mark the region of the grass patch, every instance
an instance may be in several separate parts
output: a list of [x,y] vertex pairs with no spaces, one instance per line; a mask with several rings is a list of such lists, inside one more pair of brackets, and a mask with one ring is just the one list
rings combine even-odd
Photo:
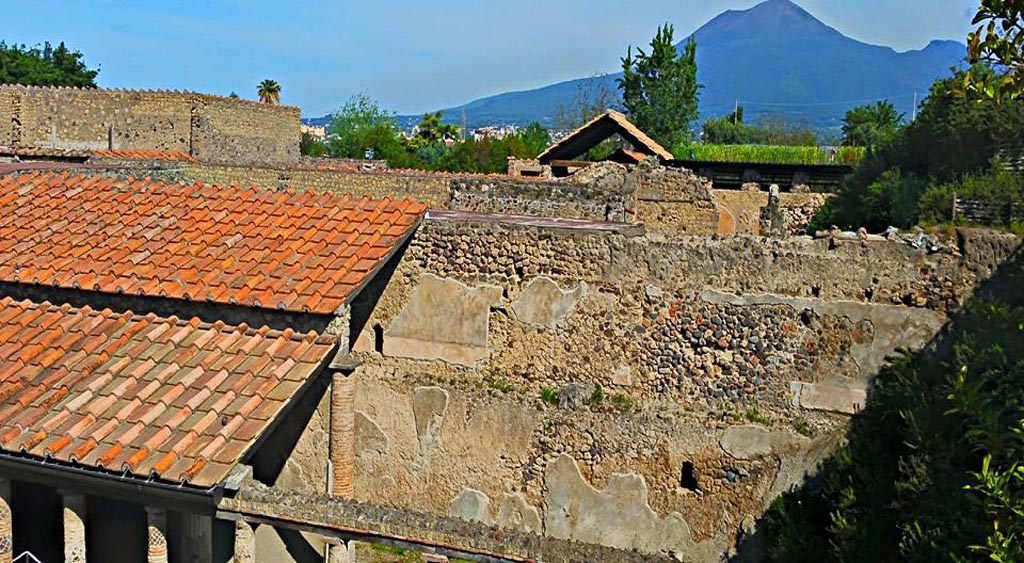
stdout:
[[799,417],[793,420],[792,425],[795,431],[803,436],[810,437],[812,434],[809,424],[804,417]]
[[514,390],[514,386],[509,382],[504,380],[487,377],[485,380],[485,384],[488,388],[497,390],[504,393],[508,393]]
[[749,422],[766,426],[771,426],[773,421],[769,416],[759,411],[756,406],[753,406],[748,408],[743,417]]
[[541,400],[546,403],[557,406],[559,403],[559,399],[558,392],[551,388],[545,387],[541,389]]
[[623,412],[631,412],[638,410],[638,406],[632,398],[622,393],[615,393],[610,396],[609,401],[612,406]]
[[605,397],[605,393],[603,388],[599,383],[595,383],[595,386],[591,394],[589,401],[591,405],[600,405],[604,401]]
[[711,162],[739,162],[777,164],[816,165],[856,165],[863,157],[866,149],[859,147],[839,147],[834,159],[827,149],[814,146],[745,145],[694,144],[677,146],[673,152],[677,158]]

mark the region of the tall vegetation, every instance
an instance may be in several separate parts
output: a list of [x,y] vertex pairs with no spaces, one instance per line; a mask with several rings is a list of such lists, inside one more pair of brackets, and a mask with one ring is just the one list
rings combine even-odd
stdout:
[[[969,71],[960,71],[950,78],[939,80],[932,87],[915,121],[879,138],[861,163],[844,183],[836,199],[815,218],[812,228],[825,228],[833,224],[846,228],[866,227],[879,232],[889,226],[908,227],[920,222],[950,216],[953,192],[968,197],[975,195],[985,203],[997,205],[1021,188],[1019,177],[1006,176],[995,160],[1004,148],[1017,145],[1024,130],[1024,100],[1007,100],[1000,102],[965,98],[958,93]],[[1006,188],[997,192],[979,189],[985,183]]]
[[63,41],[54,47],[48,42],[40,46],[31,47],[16,44],[8,45],[0,40],[0,84],[15,84],[45,86],[63,86],[96,88],[95,80],[99,72],[98,68],[92,69],[87,66],[82,53],[68,48]]
[[670,147],[689,141],[692,136],[691,126],[697,120],[699,94],[701,87],[697,81],[696,42],[693,37],[687,40],[681,53],[677,49],[674,39],[674,30],[670,24],[659,27],[650,45],[650,53],[638,47],[635,57],[631,46],[627,51],[627,55],[621,59],[623,75],[618,81],[623,103],[634,123],[663,146]]
[[412,135],[407,137],[399,131],[396,117],[393,113],[385,110],[374,100],[365,94],[358,94],[349,99],[343,107],[333,114],[328,131],[327,149],[330,156],[342,158],[373,158],[386,160],[391,167],[456,172],[483,173],[505,173],[510,155],[519,158],[534,158],[550,144],[550,135],[543,127],[535,123],[503,138],[459,139],[458,127],[443,122],[443,116],[440,112],[425,114]]
[[268,104],[276,104],[280,103],[281,87],[279,83],[271,79],[265,79],[258,85],[257,92],[260,102]]
[[897,111],[892,103],[888,101],[879,101],[872,105],[859,106],[847,112],[843,119],[842,131],[843,135],[843,144],[847,146],[858,146],[874,148],[893,137],[906,117]]
[[710,144],[741,145],[768,145],[813,147],[818,144],[817,136],[811,128],[805,125],[793,124],[771,115],[762,116],[755,124],[745,123],[744,118],[744,107],[738,104],[735,111],[724,117],[710,118],[704,123],[702,133],[702,142]]

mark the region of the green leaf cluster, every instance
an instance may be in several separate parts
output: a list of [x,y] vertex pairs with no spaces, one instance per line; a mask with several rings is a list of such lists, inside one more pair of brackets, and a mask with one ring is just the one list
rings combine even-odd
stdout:
[[62,86],[96,88],[95,80],[100,69],[91,69],[86,66],[82,52],[70,50],[63,41],[54,48],[48,41],[41,46],[30,47],[16,44],[8,45],[0,40],[0,84],[14,84],[44,86]]
[[635,57],[631,46],[622,60],[623,75],[618,81],[623,103],[632,122],[663,146],[670,147],[689,141],[692,137],[691,127],[698,117],[698,101],[701,88],[697,81],[696,42],[693,37],[689,38],[683,48],[682,52],[678,52],[674,40],[674,30],[670,24],[659,27],[648,52],[638,47]]

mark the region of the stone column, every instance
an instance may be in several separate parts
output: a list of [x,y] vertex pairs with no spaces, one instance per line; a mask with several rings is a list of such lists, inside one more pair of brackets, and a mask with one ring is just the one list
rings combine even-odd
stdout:
[[244,521],[235,521],[235,534],[233,558],[232,563],[256,563],[255,544],[255,531],[253,525]]
[[332,479],[331,496],[347,499],[352,499],[354,495],[354,483],[355,435],[354,431],[355,421],[354,401],[355,397],[355,383],[352,371],[346,370],[332,374],[331,396],[329,457],[332,465]]
[[86,563],[86,534],[85,530],[86,510],[86,499],[84,495],[67,491],[61,491],[63,502],[63,530],[65,563]]
[[147,559],[147,563],[168,563],[167,519],[167,514],[165,510],[161,508],[146,507],[147,521],[148,544]]
[[181,548],[184,553],[183,563],[212,563],[212,517],[203,515],[188,513],[182,513],[182,536],[183,544]]
[[12,517],[11,498],[11,482],[6,479],[0,479],[0,563],[11,563],[13,555]]

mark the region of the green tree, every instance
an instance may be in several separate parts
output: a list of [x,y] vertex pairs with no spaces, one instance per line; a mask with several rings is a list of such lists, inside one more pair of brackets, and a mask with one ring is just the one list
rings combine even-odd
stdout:
[[456,139],[459,134],[459,127],[451,124],[446,124],[442,123],[443,117],[443,112],[439,111],[437,112],[424,114],[415,128],[415,132],[412,137],[406,141],[406,146],[411,150],[419,150],[435,143],[442,142],[446,139]]
[[972,95],[986,99],[1016,99],[1024,96],[1024,3],[1019,0],[981,0],[979,9],[972,23],[978,26],[968,37],[968,51],[970,62],[976,66],[965,75],[962,84]]
[[518,158],[530,159],[535,158],[549,146],[551,142],[551,136],[548,130],[543,127],[539,122],[533,122],[518,132],[517,137],[522,146],[522,154],[514,154]]
[[91,69],[86,66],[82,52],[69,50],[63,41],[54,47],[49,43],[30,48],[24,45],[13,44],[9,46],[0,40],[0,83],[45,86],[66,86],[96,88],[95,79],[100,69]]
[[265,79],[259,84],[257,92],[260,102],[268,104],[276,104],[280,103],[281,87],[275,80],[269,79]]
[[631,46],[622,60],[623,76],[618,81],[624,105],[634,123],[664,146],[671,147],[691,140],[691,125],[697,119],[699,94],[701,87],[697,81],[696,42],[693,37],[687,40],[682,52],[678,52],[674,42],[674,31],[672,25],[666,24],[659,28],[651,44],[649,53],[638,47],[635,58]]
[[407,165],[408,156],[400,141],[394,114],[382,109],[377,102],[364,93],[353,95],[338,111],[331,115],[331,122],[328,128],[328,151],[331,156],[343,158],[365,158],[367,151],[372,151],[375,158],[386,159],[390,165],[398,167]]
[[302,132],[300,140],[300,154],[307,156],[318,157],[324,156],[327,153],[325,144],[321,141],[315,138],[309,132]]
[[854,108],[848,111],[843,118],[843,145],[850,146],[860,146],[874,148],[884,141],[892,138],[903,121],[905,116],[899,113],[890,101],[879,101],[872,105],[865,105]]

